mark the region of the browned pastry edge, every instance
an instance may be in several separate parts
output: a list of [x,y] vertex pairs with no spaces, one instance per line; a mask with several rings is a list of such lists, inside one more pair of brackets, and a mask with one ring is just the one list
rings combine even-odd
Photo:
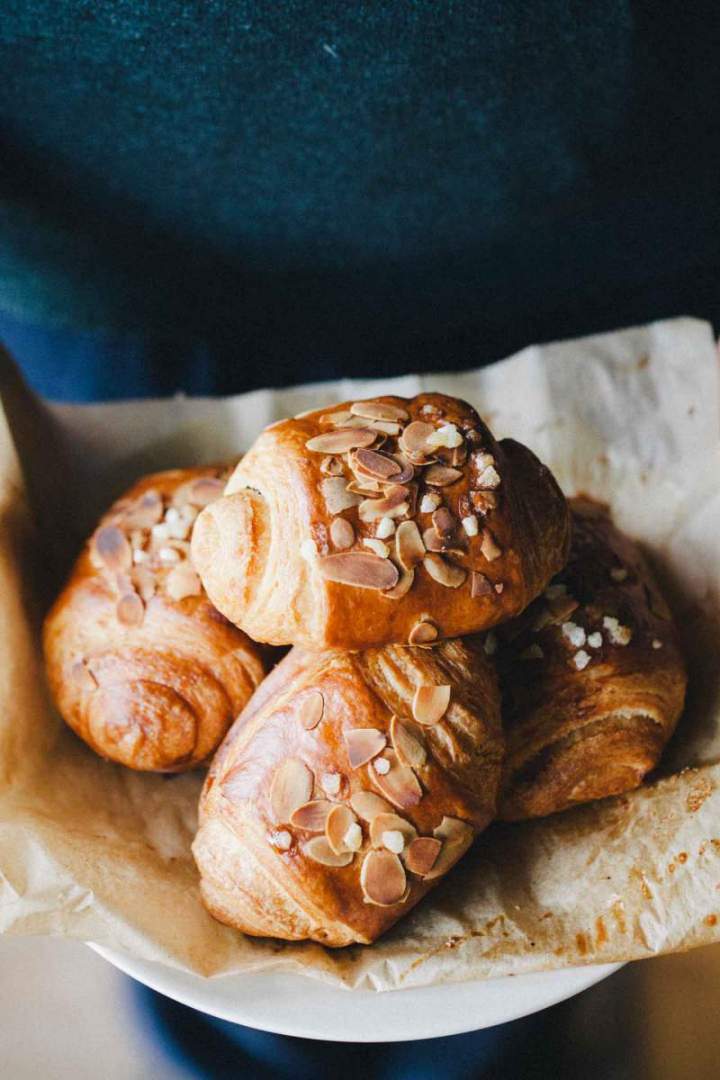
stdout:
[[[569,536],[569,518],[565,501],[550,472],[525,448],[509,439],[499,444],[474,410],[464,402],[439,394],[423,394],[411,399],[388,397],[342,404],[267,427],[235,471],[223,497],[201,514],[193,538],[193,555],[210,598],[228,618],[258,640],[317,648],[360,649],[393,642],[416,644],[473,633],[503,621],[523,610],[565,562]],[[395,420],[369,419],[362,414],[377,413]]]
[[578,803],[620,793],[638,786],[658,761],[682,711],[687,677],[671,615],[637,546],[612,525],[606,508],[587,499],[572,499],[573,539],[568,563],[545,593],[517,619],[498,630],[504,721],[507,743],[500,816],[508,821],[547,815]]
[[[333,946],[372,942],[418,902],[436,880],[457,861],[494,815],[503,752],[495,669],[476,642],[448,641],[432,649],[393,646],[361,653],[292,651],[274,670],[231,730],[213,763],[201,798],[199,831],[192,849],[200,870],[203,901],[216,918],[249,934],[289,939],[311,939]],[[364,807],[368,792],[386,800],[387,818],[377,816],[381,806]],[[325,865],[328,855],[342,865]]]
[[180,771],[197,766],[213,752],[263,676],[264,667],[259,648],[211,606],[191,565],[188,536],[200,507],[220,494],[223,484],[221,468],[164,471],[143,478],[110,508],[85,546],[45,622],[43,639],[49,685],[60,713],[72,729],[102,756],[139,770]]

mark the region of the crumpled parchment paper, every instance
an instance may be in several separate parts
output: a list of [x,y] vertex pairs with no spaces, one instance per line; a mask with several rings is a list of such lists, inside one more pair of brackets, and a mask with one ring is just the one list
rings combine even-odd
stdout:
[[[481,371],[358,383],[346,381],[214,400],[175,399],[92,406],[46,405],[27,393],[8,357],[0,357],[0,635],[0,931],[11,934],[58,934],[92,941],[206,975],[282,968],[352,987],[390,989],[648,956],[720,940],[720,378],[712,330],[699,320],[679,319],[605,335],[535,347]],[[534,823],[491,827],[448,879],[378,944],[341,950],[247,938],[215,922],[201,907],[190,847],[202,774],[169,778],[136,774],[100,760],[65,728],[51,708],[44,686],[37,630],[41,613],[98,513],[137,475],[150,469],[223,460],[246,448],[264,425],[277,418],[331,402],[389,392],[411,395],[423,389],[440,389],[468,399],[482,412],[498,436],[512,435],[527,443],[551,466],[567,493],[584,491],[610,503],[618,523],[643,543],[671,598],[690,662],[691,680],[687,709],[657,778],[636,792]]]

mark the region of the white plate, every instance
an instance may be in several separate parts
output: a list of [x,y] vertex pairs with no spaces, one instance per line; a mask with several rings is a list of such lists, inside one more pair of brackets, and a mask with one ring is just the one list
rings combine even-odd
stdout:
[[586,966],[551,972],[382,993],[367,991],[345,991],[299,975],[272,974],[236,975],[206,979],[159,964],[137,960],[122,953],[92,944],[93,950],[125,973],[166,996],[215,1017],[265,1031],[320,1040],[358,1042],[396,1042],[451,1035],[477,1030],[529,1015],[566,999],[601,981],[623,965],[619,964]]

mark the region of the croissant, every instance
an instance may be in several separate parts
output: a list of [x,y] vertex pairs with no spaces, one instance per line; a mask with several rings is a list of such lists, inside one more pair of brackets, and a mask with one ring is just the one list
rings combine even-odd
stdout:
[[73,730],[102,756],[139,770],[181,771],[199,764],[213,752],[263,676],[264,664],[259,648],[211,606],[191,562],[189,536],[199,510],[221,494],[224,486],[221,469],[205,469],[164,471],[142,479],[109,509],[83,550],[66,585],[45,619],[43,639],[49,685],[60,713]]
[[547,815],[574,805],[636,788],[658,761],[682,711],[687,679],[672,617],[636,545],[613,526],[605,508],[584,498],[571,501],[574,526],[569,563],[537,601],[516,621],[503,629],[498,654],[504,700],[503,709],[507,748],[499,816],[511,820]]
[[231,476],[224,496],[201,513],[193,535],[193,557],[211,601],[235,624],[259,641],[315,648],[360,649],[392,643],[422,644],[479,631],[520,612],[544,587],[565,561],[569,539],[569,518],[566,503],[550,472],[524,447],[508,439],[498,444],[474,410],[462,401],[439,394],[422,394],[410,400],[392,396],[346,404],[276,423],[265,430]]
[[232,728],[211,766],[200,801],[200,827],[193,846],[205,904],[216,918],[249,934],[288,939],[311,939],[333,946],[372,942],[415,905],[467,850],[474,838],[494,817],[503,750],[498,687],[494,666],[475,643],[454,640],[431,649],[395,646],[358,653],[293,649],[271,673]]

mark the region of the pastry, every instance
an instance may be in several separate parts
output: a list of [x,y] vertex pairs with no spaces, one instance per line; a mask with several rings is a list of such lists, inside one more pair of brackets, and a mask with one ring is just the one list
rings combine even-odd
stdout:
[[357,653],[293,649],[277,667],[233,727],[214,760],[201,797],[199,830],[193,848],[206,907],[220,920],[249,934],[287,939],[311,939],[333,946],[372,942],[415,905],[454,864],[495,814],[502,755],[499,695],[494,667],[478,643],[454,640],[430,648],[394,646]]
[[648,771],[655,767],[681,713],[686,689],[686,673],[671,615],[636,545],[613,526],[605,508],[584,498],[571,501],[574,522],[572,548],[567,566],[523,616],[498,631],[498,659],[503,691],[503,711],[507,747],[500,817],[511,820],[547,815],[579,803],[620,793],[638,786]]
[[60,713],[73,730],[102,756],[139,770],[181,771],[198,765],[212,754],[264,675],[262,652],[249,638],[218,613],[208,600],[191,562],[189,537],[199,510],[221,495],[224,484],[223,470],[208,468],[157,473],[140,480],[107,512],[83,550],[63,590],[47,616],[44,629],[44,647],[50,687]]
[[359,649],[391,643],[420,644],[479,631],[521,612],[565,562],[569,537],[569,518],[564,498],[549,471],[525,447],[509,439],[498,443],[474,410],[462,401],[439,394],[423,394],[411,399],[388,397],[349,403],[276,423],[265,430],[231,476],[224,495],[200,514],[193,536],[193,556],[209,597],[219,610],[258,641],[315,648]]

